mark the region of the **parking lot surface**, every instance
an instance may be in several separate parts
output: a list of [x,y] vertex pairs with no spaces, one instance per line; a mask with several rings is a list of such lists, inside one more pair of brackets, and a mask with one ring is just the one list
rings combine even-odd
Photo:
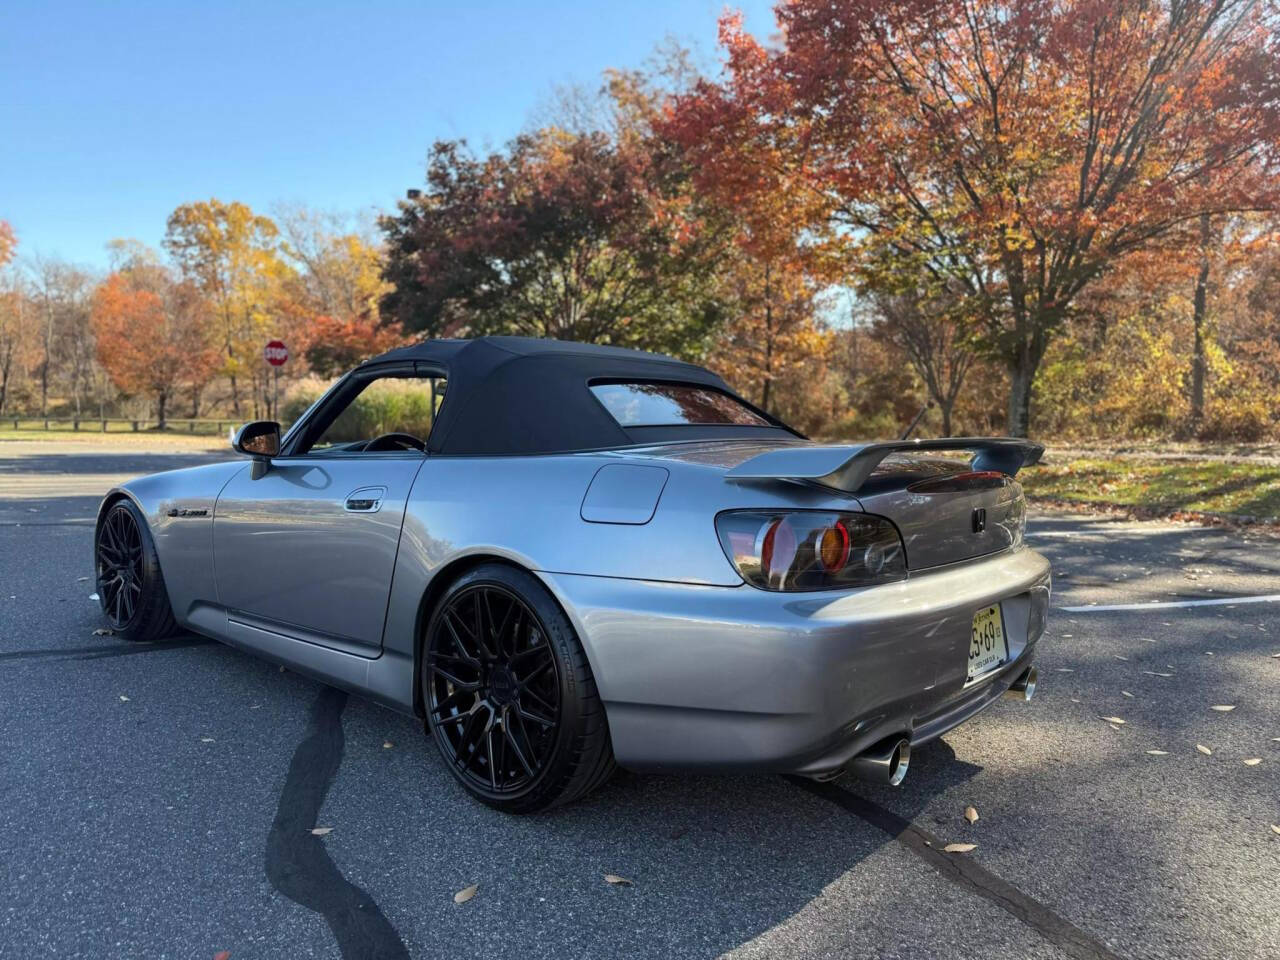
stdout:
[[[93,633],[104,625],[89,581],[93,510],[112,479],[216,457],[0,444],[0,957],[233,957],[515,957],[1231,958],[1280,958],[1280,541],[1255,533],[1074,515],[1032,515],[1030,541],[1053,560],[1055,588],[1048,632],[1039,648],[1040,686],[1031,704],[1003,701],[915,755],[902,788],[880,788],[845,779],[826,786],[780,778],[620,776],[582,802],[541,816],[509,818],[469,800],[444,769],[417,722],[195,635],[142,646]],[[967,854],[942,852],[950,842],[976,844]],[[475,883],[476,896],[458,905],[453,894]]]

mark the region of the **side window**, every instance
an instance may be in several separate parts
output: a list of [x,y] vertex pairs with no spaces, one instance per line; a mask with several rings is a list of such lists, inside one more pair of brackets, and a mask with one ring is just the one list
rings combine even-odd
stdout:
[[360,452],[372,440],[390,434],[400,434],[415,438],[425,445],[429,437],[445,395],[446,381],[443,377],[385,377],[370,381],[332,421],[310,448],[307,453]]

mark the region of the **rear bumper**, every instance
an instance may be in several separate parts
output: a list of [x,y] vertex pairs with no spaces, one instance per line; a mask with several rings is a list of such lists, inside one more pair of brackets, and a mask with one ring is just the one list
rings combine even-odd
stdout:
[[[606,709],[616,758],[621,765],[637,770],[767,771],[819,776],[839,770],[856,754],[890,735],[906,735],[914,745],[936,738],[996,700],[1029,665],[1044,627],[1050,592],[1049,562],[1030,549],[1020,548],[987,559],[916,574],[905,581],[854,592],[779,594],[748,587],[718,587],[547,573],[539,574],[563,605],[582,638]],[[1000,602],[1011,656],[998,670],[966,686],[966,670],[973,612]]]

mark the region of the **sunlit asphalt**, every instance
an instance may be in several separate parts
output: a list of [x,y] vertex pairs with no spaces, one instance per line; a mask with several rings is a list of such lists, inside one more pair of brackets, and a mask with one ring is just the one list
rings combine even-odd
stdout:
[[[824,790],[779,778],[645,777],[623,774],[584,802],[546,815],[513,820],[463,796],[413,721],[200,637],[143,647],[92,633],[103,624],[89,593],[91,518],[99,493],[114,477],[201,461],[207,457],[0,446],[0,957],[370,957],[877,957],[1280,958],[1280,720],[1280,602],[1108,610],[1109,606],[1280,594],[1280,540],[1201,527],[1068,516],[1032,516],[1032,542],[1054,561],[1054,612],[1039,656],[1040,686],[1032,704],[1005,701],[913,756],[910,776],[896,791],[843,780]],[[965,855],[939,852],[949,842],[976,843]],[[478,895],[459,906],[452,894],[473,883]],[[606,884],[605,873],[629,878],[632,886]]]

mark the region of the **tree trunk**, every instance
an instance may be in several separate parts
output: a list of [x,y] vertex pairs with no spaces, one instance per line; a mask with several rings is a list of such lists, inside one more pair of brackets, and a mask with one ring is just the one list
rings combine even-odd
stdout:
[[954,403],[954,399],[949,401],[942,399],[938,399],[942,421],[942,437],[947,438],[952,437],[952,410]]
[[1021,348],[1009,363],[1010,380],[1006,430],[1010,437],[1024,437],[1028,436],[1032,388],[1035,374],[1035,366],[1027,350]]
[[1207,294],[1207,284],[1210,267],[1209,259],[1210,219],[1208,214],[1201,214],[1200,221],[1201,260],[1194,293],[1193,317],[1194,329],[1194,341],[1191,376],[1191,429],[1193,433],[1198,432],[1204,413],[1206,365],[1204,329]]
[[166,419],[167,391],[159,391],[157,394],[157,409],[158,429],[163,431],[166,427]]
[[768,413],[771,396],[772,380],[773,336],[771,290],[771,265],[766,262],[765,269],[765,336],[764,375],[761,394],[761,409]]

